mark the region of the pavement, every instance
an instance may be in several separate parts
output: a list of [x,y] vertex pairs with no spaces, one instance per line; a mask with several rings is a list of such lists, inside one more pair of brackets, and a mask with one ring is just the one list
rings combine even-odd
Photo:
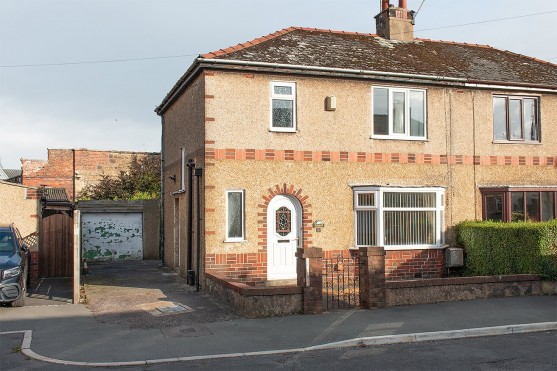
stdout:
[[[94,311],[85,305],[64,304],[44,306],[28,306],[21,308],[0,308],[0,344],[3,336],[20,334],[22,338],[22,351],[26,356],[47,362],[80,366],[130,366],[193,360],[252,356],[259,355],[304,352],[323,349],[463,338],[541,331],[557,330],[557,296],[529,296],[394,307],[378,310],[337,310],[318,315],[296,315],[278,318],[248,319],[215,316],[212,321],[198,321],[177,320],[171,323],[164,321],[154,327],[155,319],[147,326],[134,326],[138,321],[102,321]],[[197,296],[194,301],[197,305],[186,305],[191,311],[159,311],[149,308],[142,310],[157,319],[176,316],[201,318],[204,310],[203,297]],[[157,296],[158,301],[175,301]],[[131,312],[138,312],[135,303]]]

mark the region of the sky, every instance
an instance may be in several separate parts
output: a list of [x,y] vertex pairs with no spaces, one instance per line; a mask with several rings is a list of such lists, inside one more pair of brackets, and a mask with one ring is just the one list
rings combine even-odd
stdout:
[[[21,159],[47,159],[47,148],[80,148],[131,151],[160,151],[161,123],[154,109],[198,55],[247,41],[292,26],[375,33],[374,17],[380,10],[380,0],[141,0],[0,0],[0,160],[4,168],[21,168]],[[557,63],[557,1],[539,0],[425,0],[416,18],[415,37],[482,44]],[[423,0],[408,0],[408,9],[418,10]]]

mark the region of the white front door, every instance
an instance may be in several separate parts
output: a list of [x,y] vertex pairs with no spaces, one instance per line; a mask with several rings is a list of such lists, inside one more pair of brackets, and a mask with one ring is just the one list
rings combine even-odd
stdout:
[[273,198],[268,206],[267,217],[267,244],[268,280],[292,279],[296,279],[296,260],[295,256],[296,250],[300,245],[301,229],[301,208],[297,200],[286,196],[278,195]]

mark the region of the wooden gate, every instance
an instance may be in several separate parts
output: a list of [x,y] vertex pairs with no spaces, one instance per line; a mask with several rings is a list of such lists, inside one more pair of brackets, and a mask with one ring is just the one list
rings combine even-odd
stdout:
[[44,278],[61,277],[71,277],[73,274],[73,220],[71,211],[54,211],[46,210],[47,212],[43,214],[40,225],[39,276]]

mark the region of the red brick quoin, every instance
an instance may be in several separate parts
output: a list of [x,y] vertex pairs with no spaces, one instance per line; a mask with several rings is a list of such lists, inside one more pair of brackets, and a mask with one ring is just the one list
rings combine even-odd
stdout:
[[258,253],[227,254],[206,254],[206,269],[213,269],[225,274],[228,278],[233,279],[249,284],[255,284],[264,282],[267,278],[267,209],[270,202],[276,195],[287,195],[297,199],[300,203],[302,210],[302,247],[307,250],[312,244],[312,218],[311,205],[308,201],[308,196],[303,194],[303,189],[298,189],[293,185],[288,185],[284,182],[282,186],[278,184],[268,189],[262,196],[262,200],[258,207]]

